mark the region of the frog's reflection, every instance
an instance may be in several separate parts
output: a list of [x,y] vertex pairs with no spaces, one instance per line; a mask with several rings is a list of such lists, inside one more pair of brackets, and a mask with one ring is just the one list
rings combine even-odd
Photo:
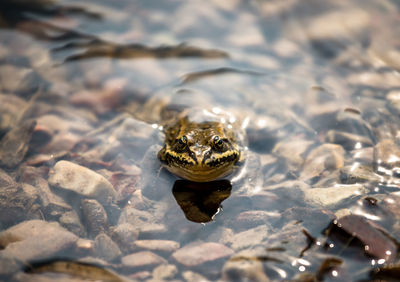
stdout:
[[213,220],[213,217],[219,212],[222,202],[230,196],[232,186],[229,180],[223,180],[201,183],[193,182],[185,180],[177,180],[174,184],[172,191],[176,201],[183,211],[187,219],[194,222],[204,223]]

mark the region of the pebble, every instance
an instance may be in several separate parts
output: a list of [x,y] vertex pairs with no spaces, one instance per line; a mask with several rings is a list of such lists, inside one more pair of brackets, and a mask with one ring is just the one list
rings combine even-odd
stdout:
[[208,282],[211,281],[207,279],[202,275],[196,272],[191,271],[187,270],[182,273],[182,277],[188,282],[197,282],[199,281],[204,282]]
[[23,99],[13,95],[6,95],[0,93],[0,132],[5,132],[16,126],[19,120],[21,113],[27,106],[27,102]]
[[163,264],[166,264],[167,262],[165,259],[151,252],[147,251],[141,251],[143,252],[139,252],[128,255],[121,258],[121,262],[126,266],[133,268],[147,267],[152,266]]
[[32,211],[31,209],[36,198],[32,198],[32,194],[28,193],[19,185],[5,172],[0,169],[0,226],[3,228],[14,224],[21,221],[26,218],[36,218],[32,215]]
[[83,219],[84,224],[87,228],[87,231],[90,236],[94,238],[99,234],[108,230],[109,225],[106,212],[102,205],[97,201],[93,199],[84,199],[81,203]]
[[120,257],[122,253],[121,252],[117,244],[107,235],[103,233],[97,235],[94,242],[95,250],[96,255],[101,258],[107,261],[113,261]]
[[389,171],[394,169],[396,173],[400,173],[400,158],[400,147],[392,140],[388,139],[380,141],[375,147],[374,150],[374,166],[376,171],[385,174],[391,173]]
[[82,224],[78,215],[74,210],[64,212],[59,219],[59,223],[65,228],[76,235],[80,237],[86,237],[87,235],[85,229]]
[[72,248],[78,240],[77,236],[63,228],[56,222],[48,222],[40,220],[29,220],[18,224],[0,233],[0,245],[5,247],[0,253],[2,255],[10,257],[13,257],[25,262],[36,260],[47,259],[52,256],[65,250]]
[[0,141],[0,165],[4,166],[8,168],[12,168],[16,166],[23,161],[27,152],[29,148],[29,143],[31,139],[36,123],[35,121],[27,121],[11,129]]
[[136,248],[152,251],[160,252],[171,253],[179,249],[180,245],[178,242],[169,240],[135,240],[132,245]]
[[354,184],[356,185],[338,185],[334,187],[324,188],[313,188],[304,190],[304,199],[310,204],[314,206],[319,206],[324,207],[333,206],[337,204],[341,201],[347,199],[351,197],[356,197],[367,193],[367,189],[366,189],[361,185]]
[[255,257],[244,257],[240,256],[240,257],[235,256],[228,260],[225,264],[222,270],[222,279],[225,281],[256,281],[265,282],[270,281],[268,277],[264,271],[263,263]]
[[235,251],[240,250],[251,247],[254,247],[258,245],[263,243],[268,237],[270,233],[270,227],[269,227],[265,224],[254,228],[235,234],[232,239],[232,243],[231,246]]
[[270,221],[278,219],[280,217],[280,213],[267,211],[263,210],[252,210],[248,211],[245,211],[240,213],[236,218],[234,222],[236,226],[240,226],[240,228],[247,228],[245,229],[253,228],[260,225]]
[[326,135],[325,140],[326,138],[326,142],[331,143],[342,145],[346,150],[350,151],[356,149],[373,146],[374,145],[370,138],[367,137],[354,134],[335,130],[329,130]]
[[323,144],[313,150],[308,154],[304,164],[303,169],[300,175],[300,179],[304,181],[321,177],[323,173],[324,174],[330,173],[339,169],[344,166],[344,159],[345,151],[342,146],[335,144]]
[[356,162],[353,165],[345,166],[340,170],[340,181],[345,184],[366,183],[364,182],[374,183],[378,183],[383,181],[383,177],[379,175],[374,172],[371,166],[362,165]]
[[29,68],[18,67],[11,65],[2,65],[0,69],[0,89],[4,92],[15,93],[23,96],[30,95],[35,92],[38,88],[41,81],[40,76],[33,70]]
[[49,184],[58,188],[72,191],[86,197],[97,199],[100,203],[107,203],[116,197],[116,193],[111,183],[99,174],[87,168],[68,161],[61,161],[57,162],[49,174]]
[[185,266],[190,267],[213,261],[232,255],[233,253],[232,249],[229,248],[224,245],[218,243],[210,242],[196,242],[185,246],[172,254],[172,256],[176,261]]
[[157,281],[166,280],[170,280],[174,278],[178,273],[178,270],[176,266],[171,264],[161,264],[154,269],[152,273],[153,279]]
[[289,170],[294,171],[298,171],[303,164],[304,160],[302,155],[309,147],[313,142],[305,140],[297,140],[291,141],[281,142],[277,143],[272,152],[277,156],[285,160]]
[[117,243],[120,249],[125,253],[128,251],[133,251],[134,249],[133,244],[137,239],[139,235],[139,232],[135,227],[128,223],[123,223],[125,224],[120,224],[115,227],[112,227],[110,230],[111,237],[113,241]]

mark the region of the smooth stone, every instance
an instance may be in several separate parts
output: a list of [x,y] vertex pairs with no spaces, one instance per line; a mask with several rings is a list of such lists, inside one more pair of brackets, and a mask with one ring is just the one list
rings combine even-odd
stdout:
[[178,274],[178,270],[176,266],[171,264],[161,264],[154,269],[152,273],[153,278],[155,281],[168,280],[172,279]]
[[27,152],[29,148],[29,143],[31,139],[34,129],[36,122],[31,120],[32,121],[27,121],[13,128],[8,132],[3,137],[0,141],[0,165],[4,166],[8,168],[12,168],[16,166],[23,161]]
[[13,257],[25,262],[35,260],[41,260],[46,259],[60,252],[73,248],[79,238],[74,234],[61,227],[57,222],[48,222],[40,220],[30,220],[18,224],[0,233],[0,246],[4,247],[4,249],[0,251],[0,254],[11,257]]
[[132,245],[136,248],[144,249],[147,250],[151,251],[168,252],[168,253],[173,252],[179,249],[180,245],[178,242],[169,240],[135,240]]
[[235,250],[239,250],[244,249],[249,247],[253,247],[263,243],[268,237],[268,236],[270,232],[270,228],[266,225],[265,224],[254,228],[238,233],[233,236],[232,241],[231,247]]
[[120,257],[122,253],[117,244],[107,235],[103,233],[100,234],[96,236],[94,246],[95,244],[95,251],[98,257],[102,258],[107,261],[112,261]]
[[344,159],[345,151],[342,146],[335,144],[323,144],[310,152],[307,156],[304,164],[303,169],[300,175],[300,179],[304,181],[319,177],[327,173],[334,171],[343,167],[344,163]]
[[107,203],[116,197],[116,192],[109,181],[99,174],[87,168],[68,161],[63,160],[56,163],[52,170],[49,173],[49,184],[61,189],[72,191],[86,197],[98,199],[97,200],[102,203]]
[[163,258],[151,252],[147,251],[141,251],[143,252],[139,252],[135,253],[122,257],[121,261],[123,265],[134,268],[153,266],[167,263],[167,261]]
[[91,237],[95,237],[99,234],[103,232],[108,230],[109,225],[107,216],[106,212],[104,208],[97,200],[93,199],[83,199],[81,202],[82,209],[83,221],[87,229],[88,233]]
[[324,188],[313,188],[304,190],[304,199],[309,203],[314,206],[323,206],[321,207],[333,206],[337,204],[341,201],[351,197],[354,197],[362,195],[368,192],[362,185],[353,184],[355,185],[339,185],[334,187]]
[[204,242],[197,242],[187,245],[173,253],[172,256],[179,263],[188,267],[199,265],[204,263],[213,261],[229,256],[233,254],[233,250],[229,248],[224,245],[218,243],[210,242],[202,243]]
[[280,213],[274,212],[270,212],[262,210],[249,210],[251,211],[246,211],[239,214],[236,218],[235,223],[234,221],[235,226],[237,226],[241,228],[251,228],[264,224],[272,219],[272,220],[276,220],[280,217]]

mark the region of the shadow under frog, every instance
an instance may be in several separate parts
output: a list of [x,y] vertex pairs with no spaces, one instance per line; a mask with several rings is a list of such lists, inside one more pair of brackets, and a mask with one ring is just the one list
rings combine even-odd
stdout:
[[205,223],[213,220],[214,216],[219,212],[222,207],[221,203],[231,195],[232,183],[228,180],[219,180],[199,183],[186,180],[176,180],[173,186],[172,192],[176,201],[184,213],[186,218],[192,222]]

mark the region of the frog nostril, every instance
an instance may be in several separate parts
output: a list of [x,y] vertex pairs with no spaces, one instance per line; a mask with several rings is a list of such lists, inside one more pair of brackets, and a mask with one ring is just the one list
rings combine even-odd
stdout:
[[211,150],[207,150],[209,151],[205,152],[203,157],[202,164],[204,164],[206,160],[210,158],[212,153]]

